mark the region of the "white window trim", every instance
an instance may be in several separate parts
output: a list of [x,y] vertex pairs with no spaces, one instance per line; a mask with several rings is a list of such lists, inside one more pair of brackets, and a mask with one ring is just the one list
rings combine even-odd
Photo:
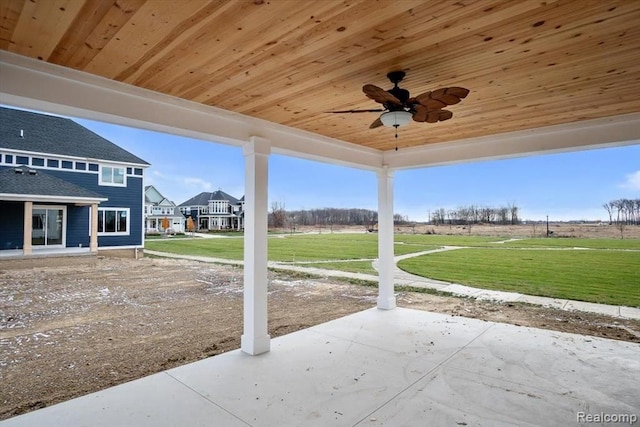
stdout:
[[[107,232],[105,231],[96,233],[99,236],[129,236],[131,232],[131,219],[130,208],[114,207],[99,207],[97,212],[104,211],[127,211],[127,232]],[[91,209],[89,209],[89,230],[91,230],[91,220],[92,216],[91,213]]]
[[[106,164],[100,164],[98,174],[98,184],[101,186],[126,187],[127,185],[127,168],[121,166]],[[102,180],[103,174],[103,169],[106,167],[116,169],[123,169],[123,183],[105,182]],[[113,173],[112,178],[113,180]]]

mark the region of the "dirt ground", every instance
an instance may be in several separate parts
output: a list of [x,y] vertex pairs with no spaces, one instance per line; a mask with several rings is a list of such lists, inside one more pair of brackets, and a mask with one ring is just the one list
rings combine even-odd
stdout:
[[[238,268],[186,261],[145,258],[139,260],[100,258],[89,264],[0,271],[0,420],[170,368],[238,348],[242,331],[242,270]],[[398,299],[400,306],[449,314],[636,342],[640,342],[640,322],[582,313],[574,313],[525,305],[482,302],[467,299],[416,293],[400,293]],[[275,337],[375,306],[376,288],[356,285],[325,279],[290,276],[272,272],[269,287],[269,333]]]

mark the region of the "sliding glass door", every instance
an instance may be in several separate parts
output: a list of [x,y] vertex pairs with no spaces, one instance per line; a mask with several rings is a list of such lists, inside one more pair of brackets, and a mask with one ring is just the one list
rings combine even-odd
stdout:
[[32,246],[64,246],[65,217],[66,211],[66,207],[54,206],[34,206],[32,216]]

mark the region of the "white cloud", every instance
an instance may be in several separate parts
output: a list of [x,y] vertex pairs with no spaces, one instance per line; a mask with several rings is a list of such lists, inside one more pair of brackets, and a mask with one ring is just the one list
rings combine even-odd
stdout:
[[626,175],[626,179],[620,186],[620,187],[634,191],[640,191],[640,170],[637,171]]
[[157,170],[150,170],[145,176],[145,185],[154,185],[164,196],[178,204],[202,192],[206,192],[213,191],[214,185],[210,182],[201,178],[196,177],[164,173]]
[[211,191],[213,187],[212,183],[211,183],[200,178],[194,177],[184,177],[180,179],[188,188],[195,189],[199,189],[199,192],[206,191]]

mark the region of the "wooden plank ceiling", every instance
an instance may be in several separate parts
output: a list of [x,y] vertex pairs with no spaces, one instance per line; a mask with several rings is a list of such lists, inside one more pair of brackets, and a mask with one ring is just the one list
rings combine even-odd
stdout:
[[362,93],[363,84],[373,84],[389,90],[392,86],[385,76],[389,71],[404,70],[408,74],[400,86],[411,91],[412,96],[447,86],[462,86],[472,91],[460,104],[449,106],[454,118],[438,123],[411,122],[399,130],[399,148],[514,131],[640,111],[640,0],[585,0],[548,1],[483,0],[479,1],[371,0],[233,0],[229,1],[177,0],[1,0],[0,5],[0,48],[20,54],[200,103],[207,104],[376,149],[387,150],[395,148],[394,129],[383,127],[368,129],[380,113],[330,114],[332,110],[373,109],[381,107]]

